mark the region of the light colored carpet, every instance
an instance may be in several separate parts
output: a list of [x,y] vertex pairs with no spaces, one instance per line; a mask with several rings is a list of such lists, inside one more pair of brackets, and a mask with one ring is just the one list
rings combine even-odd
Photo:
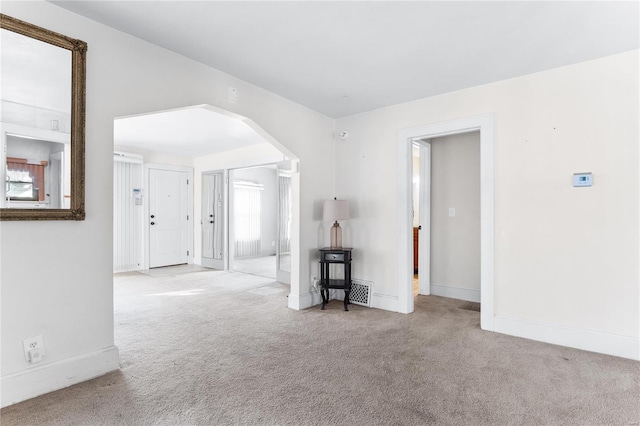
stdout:
[[139,272],[147,275],[154,276],[175,276],[187,273],[200,272],[212,270],[209,268],[207,268],[200,265],[192,264],[183,264],[181,265],[177,265],[164,267],[152,268],[151,269],[138,271]]
[[640,421],[640,362],[580,351],[483,331],[479,329],[479,313],[459,308],[461,301],[431,296],[417,296],[415,314],[404,315],[353,305],[344,313],[341,303],[330,303],[324,312],[317,307],[298,312],[286,308],[288,287],[268,279],[239,273],[209,271],[175,276],[152,276],[136,273],[118,274],[115,279],[115,340],[121,351],[122,370],[3,409],[2,425],[333,425],[634,425]]
[[276,277],[276,256],[258,256],[260,257],[242,258],[238,258],[234,259],[232,269],[237,272],[241,272],[254,275],[275,279]]

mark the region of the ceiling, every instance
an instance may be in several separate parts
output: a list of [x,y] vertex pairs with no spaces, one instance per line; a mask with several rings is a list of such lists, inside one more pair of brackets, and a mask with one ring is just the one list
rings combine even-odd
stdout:
[[249,126],[239,119],[214,111],[213,107],[203,105],[166,111],[119,118],[114,121],[114,145],[138,148],[188,158],[193,158],[267,142]]
[[22,107],[36,105],[40,108],[51,110],[69,117],[71,112],[71,51],[4,29],[0,29],[0,91],[3,100],[18,104]]
[[610,1],[582,2],[572,1],[512,2],[372,1],[231,1],[52,1],[57,5],[206,64],[334,118],[350,115],[390,105],[462,89],[639,48],[639,14],[637,1],[614,2]]

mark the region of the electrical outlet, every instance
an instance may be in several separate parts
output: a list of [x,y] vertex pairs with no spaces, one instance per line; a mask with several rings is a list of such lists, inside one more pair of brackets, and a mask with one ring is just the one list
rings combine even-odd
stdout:
[[32,363],[39,362],[45,354],[44,344],[42,336],[36,336],[31,338],[23,340],[23,344],[25,359],[26,362]]

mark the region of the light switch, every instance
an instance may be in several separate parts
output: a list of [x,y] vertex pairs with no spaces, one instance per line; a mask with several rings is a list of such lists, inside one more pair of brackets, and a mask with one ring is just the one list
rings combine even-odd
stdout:
[[454,207],[449,207],[448,212],[448,216],[451,217],[455,217],[456,215],[456,208]]

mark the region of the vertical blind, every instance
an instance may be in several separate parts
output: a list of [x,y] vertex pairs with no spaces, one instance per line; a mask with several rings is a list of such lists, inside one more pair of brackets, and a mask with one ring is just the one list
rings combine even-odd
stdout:
[[261,253],[261,242],[262,232],[261,228],[262,206],[262,195],[263,185],[251,182],[237,181],[234,184],[234,221],[235,257],[259,256]]
[[113,234],[114,239],[113,250],[114,272],[138,270],[142,269],[143,245],[143,207],[141,197],[136,197],[135,189],[141,189],[143,167],[142,163],[131,162],[115,157],[114,162],[114,208],[113,215],[114,219]]

